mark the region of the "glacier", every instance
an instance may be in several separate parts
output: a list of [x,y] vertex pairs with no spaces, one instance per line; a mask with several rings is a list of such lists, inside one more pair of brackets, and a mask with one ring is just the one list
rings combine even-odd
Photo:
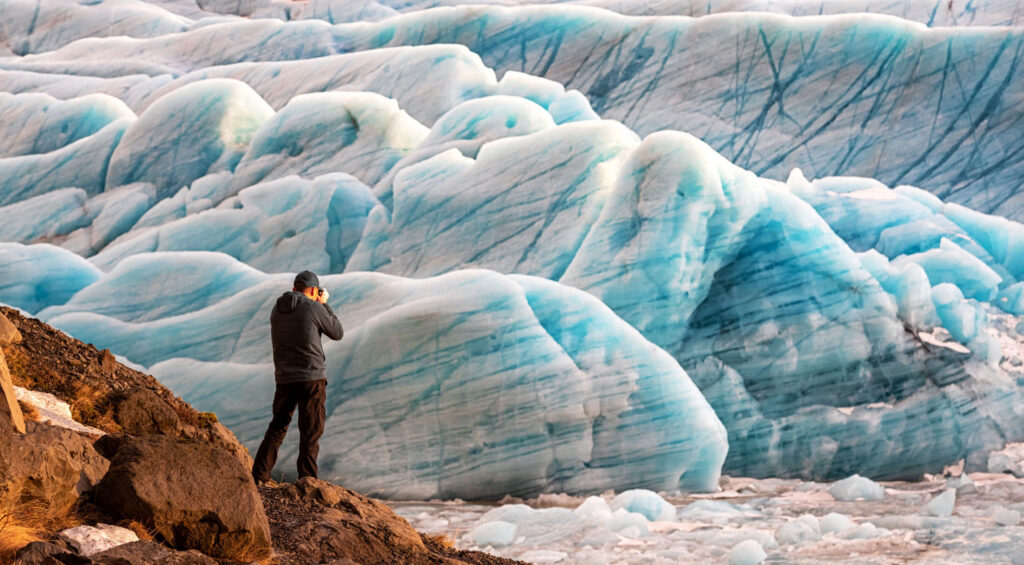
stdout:
[[[672,16],[648,19],[570,3],[551,6],[454,6],[408,12],[375,22],[329,23],[318,18],[287,21],[268,18],[215,20],[182,32],[136,38],[98,37],[70,43],[54,50],[0,61],[0,70],[18,75],[7,82],[20,92],[22,80],[82,75],[115,81],[118,90],[127,76],[150,77],[132,89],[152,91],[178,76],[239,65],[259,66],[391,47],[462,44],[498,73],[517,71],[550,79],[582,93],[601,117],[618,120],[643,135],[666,129],[682,129],[702,139],[737,165],[780,180],[795,166],[815,177],[846,175],[874,177],[889,185],[919,185],[947,200],[1019,220],[1020,196],[1016,193],[1024,159],[1017,142],[1024,77],[1021,72],[1024,37],[1019,26],[945,28],[877,14],[840,15],[800,19],[778,14],[732,12],[696,18]],[[993,12],[1016,17],[1012,6],[995,6]],[[205,47],[213,43],[227,47],[211,51]]]
[[[913,479],[964,459],[969,469],[985,469],[989,452],[1024,439],[1024,324],[1024,207],[1020,198],[1023,36],[1013,6],[994,0],[954,15],[937,3],[821,2],[629,5],[609,0],[525,6],[402,1],[330,2],[55,2],[36,12],[26,0],[1,0],[0,74],[0,299],[146,368],[197,407],[216,412],[248,446],[260,440],[272,391],[267,310],[297,270],[314,269],[329,288],[349,337],[328,347],[330,418],[321,453],[325,476],[382,497],[475,499],[646,489],[668,492],[716,490],[720,474],[834,480],[857,474],[880,480]],[[666,507],[636,492],[623,505],[652,519]],[[510,529],[502,524],[478,534],[506,539]],[[648,527],[627,515],[616,528]],[[793,17],[829,11],[865,14]],[[290,437],[282,461],[298,449]]]

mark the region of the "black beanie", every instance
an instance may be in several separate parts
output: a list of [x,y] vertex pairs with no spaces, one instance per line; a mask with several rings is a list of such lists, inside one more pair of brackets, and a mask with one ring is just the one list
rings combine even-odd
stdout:
[[319,288],[320,286],[319,280],[316,274],[307,270],[297,274],[294,280],[294,288],[301,289],[315,287]]

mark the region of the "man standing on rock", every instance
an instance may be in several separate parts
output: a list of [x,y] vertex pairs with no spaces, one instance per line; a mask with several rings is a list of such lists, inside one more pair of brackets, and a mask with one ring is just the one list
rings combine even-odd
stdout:
[[273,404],[273,418],[255,457],[252,474],[257,483],[267,482],[276,462],[279,448],[284,439],[294,411],[298,406],[300,442],[297,469],[299,477],[318,477],[317,456],[326,418],[325,405],[326,388],[325,359],[320,336],[325,335],[334,340],[342,340],[343,330],[339,320],[327,302],[329,293],[321,287],[317,275],[310,271],[303,271],[296,276],[292,290],[278,298],[270,316],[276,388]]

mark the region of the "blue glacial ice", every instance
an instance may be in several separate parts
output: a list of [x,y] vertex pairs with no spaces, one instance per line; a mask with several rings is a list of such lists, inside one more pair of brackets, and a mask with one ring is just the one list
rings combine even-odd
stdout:
[[[176,90],[148,107],[127,129],[110,158],[105,183],[108,189],[135,182],[149,182],[157,186],[157,196],[164,199],[200,177],[223,170],[234,170],[248,148],[258,128],[274,115],[273,109],[254,91],[244,83],[225,79],[212,79]],[[175,155],[172,163],[165,158],[168,154]]]
[[[613,484],[655,489],[714,489],[726,450],[725,432],[710,406],[675,361],[636,332],[590,295],[545,279],[468,270],[422,281],[368,273],[323,276],[347,325],[345,341],[327,346],[329,372],[328,425],[320,459],[324,476],[385,496],[412,498],[454,497],[489,498],[507,494],[531,495],[549,491],[591,492]],[[40,315],[71,334],[131,354],[131,358],[148,366],[168,386],[217,415],[252,446],[260,440],[265,423],[257,407],[268,407],[272,392],[267,313],[279,288],[290,280],[290,275],[262,275],[222,255],[191,253],[177,256],[139,255],[128,259],[68,304],[44,310]],[[125,281],[166,298],[157,314],[143,297],[110,300],[110,292]],[[192,300],[203,295],[204,281],[222,297],[197,311]],[[175,264],[176,277],[170,281],[157,264]]]
[[18,243],[0,243],[0,302],[33,313],[48,306],[62,304],[82,289],[99,280],[103,274],[101,270],[79,256],[62,248],[47,244],[26,246]]
[[[377,22],[329,23],[320,20],[232,19],[195,27],[188,32],[136,39],[104,38],[74,42],[56,50],[0,63],[9,72],[91,75],[112,78],[129,74],[178,75],[226,65],[310,59],[385,47],[462,44],[500,74],[515,71],[546,77],[582,93],[601,117],[619,120],[642,135],[665,129],[682,129],[704,140],[734,163],[761,175],[782,179],[795,165],[816,177],[841,174],[874,177],[889,185],[915,184],[951,201],[1020,220],[1021,198],[1016,189],[1024,161],[1016,133],[1021,128],[1021,60],[1024,38],[1018,26],[940,28],[871,13],[802,18],[760,13],[733,13],[704,18],[640,18],[566,4],[516,8],[465,6],[412,12]],[[994,10],[1016,18],[1011,7]],[[215,51],[206,48],[211,42],[227,47]]]
[[[959,460],[983,467],[988,452],[1024,438],[1020,360],[1024,282],[1024,204],[1016,190],[1022,169],[1020,64],[1024,40],[1018,28],[937,28],[874,15],[810,18],[748,13],[698,18],[635,18],[613,13],[626,4],[454,8],[420,11],[421,2],[363,3],[364,9],[404,12],[376,23],[341,23],[353,13],[327,1],[286,8],[271,2],[77,4],[83,23],[74,31],[43,9],[38,33],[24,26],[26,3],[6,0],[13,56],[0,58],[1,127],[0,164],[0,280],[0,299],[145,366],[197,406],[216,411],[250,446],[260,438],[271,390],[266,310],[296,270],[320,271],[350,333],[330,348],[332,415],[322,454],[330,476],[364,490],[395,497],[481,497],[561,491],[714,489],[719,473],[837,479],[856,473],[877,479],[915,477]],[[615,532],[644,532],[661,505],[641,497],[610,510]],[[101,34],[90,27],[121,4],[132,17]],[[996,1],[984,22],[1016,17]],[[124,293],[125,281],[145,281],[139,293]],[[817,3],[791,3],[793,14]],[[680,1],[656,9],[690,9]]]

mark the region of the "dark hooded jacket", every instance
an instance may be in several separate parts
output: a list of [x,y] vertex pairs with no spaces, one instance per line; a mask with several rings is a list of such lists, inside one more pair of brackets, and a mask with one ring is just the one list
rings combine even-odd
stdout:
[[340,322],[329,305],[320,303],[310,299],[299,292],[289,291],[278,298],[270,316],[272,345],[275,368],[275,379],[278,384],[313,381],[325,378],[325,357],[321,342],[321,334],[335,340],[340,340],[343,335],[343,330]]

